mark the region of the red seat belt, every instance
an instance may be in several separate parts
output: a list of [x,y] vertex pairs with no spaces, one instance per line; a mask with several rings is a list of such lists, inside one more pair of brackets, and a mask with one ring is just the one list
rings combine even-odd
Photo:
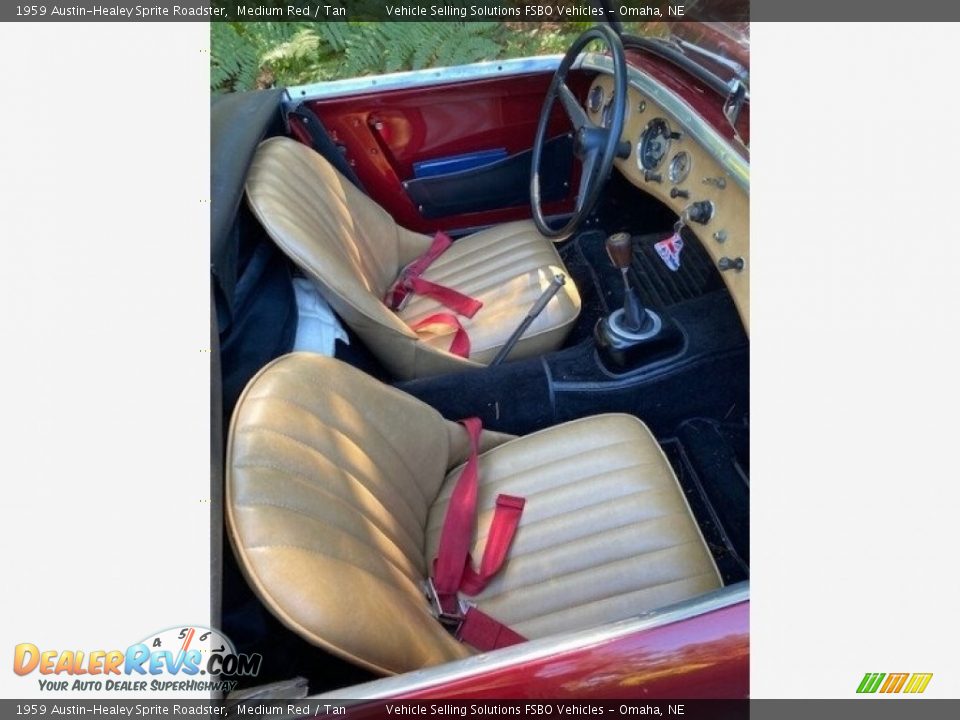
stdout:
[[525,502],[524,498],[503,494],[497,496],[494,513],[488,533],[479,571],[474,571],[469,555],[464,570],[460,588],[463,593],[473,596],[479,594],[499,571],[506,560],[509,548],[517,529]]
[[[525,502],[523,498],[502,494],[498,496],[479,571],[474,570],[470,549],[476,523],[477,499],[478,494],[479,440],[482,427],[480,419],[474,417],[461,421],[467,431],[470,442],[470,454],[451,496],[445,516],[433,569],[433,584],[441,613],[451,617],[460,615],[459,591],[473,596],[482,591],[502,566],[518,526]],[[476,608],[471,606],[462,617],[458,637],[482,651],[514,644],[526,639]]]
[[451,288],[423,279],[422,275],[433,262],[452,245],[452,240],[444,232],[437,232],[431,245],[427,252],[409,264],[401,271],[397,280],[386,294],[385,303],[393,310],[399,310],[410,293],[430,297],[459,314],[471,319],[482,306],[482,302],[470,297]]
[[459,314],[472,318],[482,306],[482,302],[459,292],[453,289],[424,279],[418,276],[407,276],[401,281],[404,289],[412,293],[430,297]]
[[470,607],[465,615],[458,634],[458,639],[465,643],[482,651],[497,649],[525,642],[526,638],[474,607]]
[[469,337],[459,320],[455,315],[447,313],[438,313],[429,316],[417,322],[411,326],[412,330],[416,331],[432,324],[446,325],[456,330],[453,340],[448,350],[451,353],[465,358],[469,357],[470,349],[470,342]]

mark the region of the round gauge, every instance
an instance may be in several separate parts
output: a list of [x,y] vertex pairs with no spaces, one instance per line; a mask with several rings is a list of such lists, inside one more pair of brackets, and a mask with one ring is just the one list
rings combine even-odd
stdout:
[[656,118],[649,123],[641,134],[638,146],[638,161],[642,169],[653,170],[660,166],[669,149],[671,133],[666,121],[662,118]]
[[592,113],[598,113],[603,105],[604,95],[604,88],[600,85],[596,85],[591,90],[588,97],[588,110]]
[[668,177],[672,184],[677,185],[683,182],[688,176],[692,166],[692,160],[688,152],[684,151],[680,151],[673,157],[669,166]]
[[611,93],[611,96],[604,106],[601,121],[601,126],[605,128],[610,127],[612,116],[615,93]]

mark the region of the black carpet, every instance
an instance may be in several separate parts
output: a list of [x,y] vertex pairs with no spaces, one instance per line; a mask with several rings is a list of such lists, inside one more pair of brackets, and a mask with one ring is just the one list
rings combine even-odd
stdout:
[[746,418],[725,422],[694,417],[680,425],[676,437],[662,440],[661,444],[672,465],[719,569],[725,585],[749,578],[749,426]]
[[[636,235],[632,238],[634,250],[630,278],[645,303],[656,308],[666,307],[724,289],[724,284],[709,255],[691,231],[686,227],[680,232],[685,244],[680,255],[680,267],[675,271],[670,270],[656,252],[655,244],[673,234],[672,230]],[[578,235],[561,249],[561,256],[576,281],[585,305],[599,302],[599,312],[606,314],[622,305],[623,287],[620,271],[614,268],[607,256],[604,244],[607,234],[600,231],[588,231]]]
[[689,229],[685,228],[680,232],[684,242],[680,257],[680,266],[677,271],[670,270],[654,249],[655,244],[674,234],[670,232],[637,236],[633,238],[634,253],[630,276],[632,281],[645,301],[656,307],[668,307],[724,288],[724,284],[709,255]]
[[603,289],[603,284],[597,272],[591,264],[584,250],[584,246],[601,245],[607,235],[598,231],[588,231],[578,235],[560,248],[559,252],[566,267],[579,292],[581,299],[581,313],[566,342],[566,346],[572,346],[592,337],[593,328],[598,319],[609,314],[610,308]]
[[565,421],[605,412],[626,412],[640,417],[658,437],[673,437],[681,422],[692,417],[707,417],[720,420],[745,416],[748,406],[749,346],[730,296],[724,290],[669,307],[669,318],[683,333],[684,343],[676,357],[615,377],[600,367],[592,337],[551,355],[466,372],[398,383],[397,387],[423,400],[449,419],[479,416],[485,427],[515,434],[526,434]]

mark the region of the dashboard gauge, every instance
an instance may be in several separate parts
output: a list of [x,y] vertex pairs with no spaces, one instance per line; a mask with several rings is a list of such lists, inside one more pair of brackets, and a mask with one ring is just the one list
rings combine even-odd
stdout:
[[605,128],[610,128],[611,124],[615,93],[612,92],[610,97],[604,106],[601,122],[601,126]]
[[688,176],[692,166],[692,161],[688,152],[684,151],[679,151],[673,158],[670,163],[668,173],[668,178],[672,184],[677,185],[683,182]]
[[588,98],[588,110],[592,113],[598,113],[603,106],[604,96],[604,90],[602,86],[596,84],[590,92]]
[[671,133],[666,121],[662,118],[656,118],[650,121],[642,133],[638,145],[638,163],[643,170],[654,170],[660,166],[669,149]]

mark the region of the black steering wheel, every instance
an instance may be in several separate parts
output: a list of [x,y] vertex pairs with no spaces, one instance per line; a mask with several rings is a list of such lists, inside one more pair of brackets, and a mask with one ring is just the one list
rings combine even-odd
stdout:
[[[548,237],[557,238],[569,235],[577,228],[596,203],[600,191],[610,174],[623,129],[627,92],[627,73],[622,42],[615,32],[609,25],[595,25],[580,35],[564,56],[553,78],[542,107],[532,152],[530,194],[533,219],[539,232]],[[574,212],[568,222],[560,229],[552,229],[545,221],[541,204],[539,168],[552,107],[558,97],[573,126],[574,132],[573,154],[581,161],[581,174]],[[614,91],[610,113],[603,112],[604,117],[609,117],[609,127],[595,125],[565,82],[569,70],[583,49],[594,40],[603,41],[609,49],[613,60]]]

